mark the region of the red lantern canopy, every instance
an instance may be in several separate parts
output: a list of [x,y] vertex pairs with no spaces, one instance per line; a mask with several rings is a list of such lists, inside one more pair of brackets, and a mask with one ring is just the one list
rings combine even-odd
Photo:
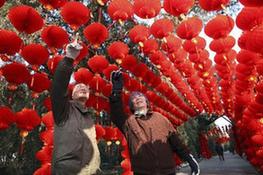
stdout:
[[25,65],[24,65],[20,63],[15,63],[17,62],[9,64],[8,64],[3,67],[2,66],[2,71],[3,75],[9,83],[20,84],[27,82],[30,78],[30,74]]
[[84,30],[84,35],[88,41],[96,47],[97,47],[102,43],[108,38],[108,31],[106,27],[102,24],[97,22],[98,23],[93,23],[87,26]]
[[20,32],[24,32],[28,34],[34,33],[42,28],[44,24],[43,20],[39,13],[33,8],[29,6],[25,5],[19,5],[21,6],[17,6],[10,9],[8,13],[8,17],[10,21],[16,29]]
[[116,41],[112,43],[111,43],[109,47],[107,49],[108,53],[110,56],[112,58],[118,62],[119,64],[121,59],[122,60],[126,55],[127,55],[129,51],[129,47],[124,43],[120,41]]
[[132,41],[133,42],[135,43],[144,42],[149,36],[150,35],[149,30],[146,26],[142,25],[137,25],[133,27],[129,32],[129,36]]
[[151,34],[155,35],[153,36],[157,38],[162,38],[168,36],[172,31],[173,33],[174,27],[173,22],[168,19],[160,19],[156,21],[152,24],[152,25],[150,29]]
[[63,58],[63,56],[59,55],[57,55],[52,58],[48,60],[47,65],[49,70],[53,75],[55,72],[56,68],[58,64]]
[[176,51],[181,47],[182,43],[181,39],[178,38],[173,35],[170,35],[164,38],[165,41],[162,44],[161,46],[163,50],[169,53],[175,52]]
[[90,18],[90,12],[89,8],[86,7],[83,3],[79,2],[71,1],[72,2],[67,2],[62,8],[60,12],[62,17],[65,22],[69,24],[72,28],[73,29],[77,29],[82,25],[88,22]]
[[56,9],[61,7],[69,0],[38,0],[43,6],[49,10],[52,9]]
[[23,130],[30,131],[34,129],[34,128],[40,124],[41,120],[39,116],[35,110],[25,108],[21,110],[22,111],[16,113],[16,121],[17,127]]
[[246,7],[241,10],[241,12],[237,15],[236,19],[236,23],[237,27],[238,27],[243,30],[250,30],[259,25],[263,23],[263,14],[262,10],[263,8],[251,7]]
[[80,83],[89,84],[93,77],[93,74],[86,68],[79,68],[74,74],[74,78],[77,83]]
[[206,34],[207,35],[212,38],[214,39],[223,38],[221,37],[226,37],[230,33],[234,26],[234,21],[230,16],[218,15],[214,18],[215,19],[210,20],[205,27],[205,30],[204,30]]
[[109,5],[107,10],[110,17],[114,20],[119,20],[124,21],[131,18],[133,16],[133,12],[134,13],[132,4],[127,0],[112,0]]
[[48,78],[47,74],[41,73],[35,73],[35,74],[31,76],[31,77],[27,83],[28,87],[32,90],[37,93],[40,93],[44,91],[44,90],[48,90],[51,84],[51,82]]
[[188,52],[191,53],[195,53],[199,50],[203,50],[205,48],[206,44],[206,40],[203,38],[198,36],[196,37],[195,37],[190,40],[185,40],[183,44],[183,48]]
[[179,0],[164,0],[164,4],[163,7],[167,13],[168,13],[175,16],[180,16],[178,15],[189,13],[187,12],[191,9],[195,2],[194,0],[183,0],[185,1]]
[[48,26],[42,30],[41,37],[44,42],[48,45],[48,47],[58,48],[62,48],[63,46],[69,42],[69,37],[67,33],[63,28],[56,26]]
[[47,49],[40,44],[31,44],[22,48],[21,55],[29,64],[34,65],[40,66],[41,65],[47,62],[49,55],[49,53]]
[[250,6],[254,7],[263,6],[263,4],[262,0],[240,0],[241,3],[245,6]]
[[90,68],[91,68],[93,72],[98,73],[102,73],[103,70],[107,67],[108,67],[109,63],[107,59],[102,55],[97,55],[93,56],[93,57],[89,59],[87,63]]
[[1,106],[0,109],[0,130],[3,130],[8,128],[11,124],[15,122],[16,118],[15,120],[15,116],[11,109],[7,108],[9,107]]
[[207,0],[199,0],[199,4],[201,7],[203,9],[207,11],[212,11],[219,10],[223,8],[228,4],[230,0],[219,0],[215,1]]
[[147,19],[152,18],[158,15],[161,9],[161,4],[160,0],[135,0],[134,3],[134,10],[136,15],[142,18]]
[[217,53],[224,53],[229,51],[233,46],[234,48],[235,42],[235,38],[231,36],[228,36],[224,38],[221,38],[214,40],[210,43],[209,48],[213,51]]
[[0,54],[14,55],[15,53],[19,52],[20,49],[23,43],[23,41],[19,38],[15,32],[6,30],[0,30]]
[[180,23],[177,27],[176,32],[179,37],[183,39],[188,39],[188,40],[193,38],[197,36],[198,36],[201,31],[203,26],[202,21],[202,20],[197,17],[191,17],[193,18],[189,18]]

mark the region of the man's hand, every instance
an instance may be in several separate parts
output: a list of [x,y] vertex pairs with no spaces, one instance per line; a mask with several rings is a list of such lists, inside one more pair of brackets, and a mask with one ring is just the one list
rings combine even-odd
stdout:
[[78,56],[80,52],[80,51],[83,47],[78,43],[78,39],[76,38],[74,41],[66,46],[66,57],[68,57],[72,59],[76,59]]
[[112,91],[115,92],[121,92],[123,88],[123,78],[122,73],[119,69],[118,71],[113,71],[111,74],[111,81],[113,86]]
[[200,175],[200,169],[198,163],[190,153],[190,157],[191,157],[188,161],[189,165],[191,169],[191,175]]

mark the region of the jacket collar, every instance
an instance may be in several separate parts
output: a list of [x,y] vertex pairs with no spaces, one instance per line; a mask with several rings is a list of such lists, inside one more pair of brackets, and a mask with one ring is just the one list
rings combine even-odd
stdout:
[[90,110],[85,106],[84,106],[80,103],[78,101],[72,100],[73,105],[83,114],[86,114],[90,112]]

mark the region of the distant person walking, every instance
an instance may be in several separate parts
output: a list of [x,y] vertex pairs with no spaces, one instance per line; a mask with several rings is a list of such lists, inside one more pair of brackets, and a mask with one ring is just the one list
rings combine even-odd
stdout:
[[216,142],[215,149],[216,153],[218,154],[220,162],[222,159],[222,161],[226,160],[224,158],[224,150],[222,145],[218,142]]

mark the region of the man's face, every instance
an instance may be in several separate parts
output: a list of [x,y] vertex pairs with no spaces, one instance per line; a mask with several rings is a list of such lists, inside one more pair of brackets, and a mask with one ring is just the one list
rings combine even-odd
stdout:
[[147,107],[147,103],[146,98],[142,95],[138,95],[140,94],[136,95],[133,97],[132,101],[135,111],[138,110],[142,109],[146,109]]
[[90,89],[89,91],[89,86],[86,85],[82,83],[75,85],[74,89],[73,87],[72,98],[74,100],[79,100],[84,101],[88,100],[89,96]]

